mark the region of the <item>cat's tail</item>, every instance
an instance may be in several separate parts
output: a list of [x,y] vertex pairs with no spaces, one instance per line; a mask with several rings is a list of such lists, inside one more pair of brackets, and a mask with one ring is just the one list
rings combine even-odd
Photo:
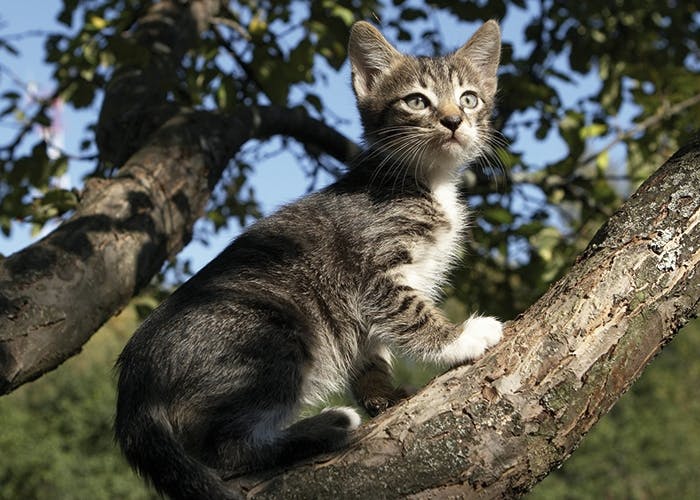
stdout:
[[144,477],[151,482],[158,492],[176,500],[239,500],[244,497],[237,492],[228,488],[216,472],[188,454],[182,445],[176,438],[168,418],[152,409],[144,411],[137,416],[132,415],[127,425],[121,425],[118,417],[115,427],[115,434],[122,450],[129,463]]

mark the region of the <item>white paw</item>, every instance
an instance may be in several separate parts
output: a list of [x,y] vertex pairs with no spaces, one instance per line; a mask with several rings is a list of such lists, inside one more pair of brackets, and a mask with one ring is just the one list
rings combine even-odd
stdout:
[[473,316],[462,324],[462,332],[460,336],[442,349],[438,357],[440,361],[449,364],[458,364],[480,357],[490,347],[494,345],[501,339],[502,333],[502,323],[494,317],[485,317]]
[[348,422],[347,427],[348,430],[355,430],[360,426],[361,422],[361,417],[357,411],[351,407],[342,406],[338,407],[332,407],[324,408],[322,412],[332,411],[331,412],[343,414],[347,418]]

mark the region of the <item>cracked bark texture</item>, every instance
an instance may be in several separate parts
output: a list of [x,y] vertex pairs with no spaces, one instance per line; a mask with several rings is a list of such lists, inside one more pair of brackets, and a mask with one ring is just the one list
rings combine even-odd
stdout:
[[584,435],[604,415],[683,324],[697,313],[700,302],[700,135],[654,174],[602,228],[571,270],[525,313],[507,325],[504,340],[474,365],[461,367],[439,376],[418,394],[360,428],[356,442],[346,450],[287,471],[278,471],[229,483],[254,498],[512,498],[526,492],[574,451]]

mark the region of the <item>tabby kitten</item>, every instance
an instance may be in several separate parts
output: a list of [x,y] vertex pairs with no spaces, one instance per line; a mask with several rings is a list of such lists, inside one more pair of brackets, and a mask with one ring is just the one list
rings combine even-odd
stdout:
[[460,249],[466,217],[456,185],[460,168],[486,152],[500,50],[498,23],[489,20],[460,50],[440,58],[415,58],[398,53],[370,23],[358,22],[352,28],[349,45],[353,84],[365,132],[366,150],[339,181],[282,209],[250,227],[223,252],[160,305],[139,328],[121,354],[115,432],[127,460],[162,492],[174,498],[236,498],[220,479],[292,461],[345,446],[361,419],[353,408],[330,408],[315,416],[292,423],[299,406],[320,401],[330,393],[350,386],[359,403],[374,415],[403,396],[391,382],[389,347],[415,358],[451,365],[474,359],[501,338],[501,323],[494,318],[474,316],[461,325],[452,325],[433,304]]

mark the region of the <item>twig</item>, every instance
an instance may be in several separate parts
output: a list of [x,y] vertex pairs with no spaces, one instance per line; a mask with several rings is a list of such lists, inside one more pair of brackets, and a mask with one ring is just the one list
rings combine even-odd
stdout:
[[247,63],[243,61],[239,54],[238,54],[216,26],[212,26],[212,30],[224,49],[234,60],[243,71],[250,82],[262,93],[269,98],[269,97],[263,86]]
[[700,93],[697,94],[674,105],[669,107],[660,107],[656,113],[642,121],[630,129],[621,132],[600,150],[586,157],[580,164],[586,165],[592,162],[601,154],[606,152],[619,143],[632,137],[638,133],[646,130],[658,124],[664,120],[683,111],[688,108],[700,103]]
[[219,24],[227,26],[231,28],[242,36],[246,41],[250,41],[252,38],[246,29],[239,23],[231,19],[222,17],[215,17],[210,18],[212,24]]
[[71,160],[82,161],[95,161],[100,157],[97,153],[89,155],[82,155],[71,153],[55,143],[53,140],[44,138],[43,139],[47,146],[59,152],[61,156]]
[[4,40],[19,40],[30,37],[43,37],[49,35],[51,32],[43,30],[33,29],[34,30],[29,30],[22,32],[5,35],[3,37]]

